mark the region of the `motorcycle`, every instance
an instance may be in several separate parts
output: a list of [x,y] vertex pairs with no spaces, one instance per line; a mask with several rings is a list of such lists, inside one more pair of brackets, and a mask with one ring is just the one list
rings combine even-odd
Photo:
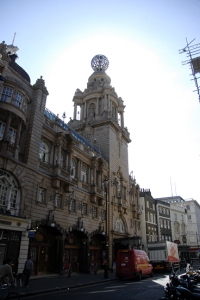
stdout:
[[166,300],[172,299],[175,300],[196,300],[200,299],[200,288],[196,287],[190,283],[189,278],[186,280],[182,278],[178,278],[177,274],[175,273],[169,276],[169,281],[164,288],[164,290],[165,296],[159,299]]

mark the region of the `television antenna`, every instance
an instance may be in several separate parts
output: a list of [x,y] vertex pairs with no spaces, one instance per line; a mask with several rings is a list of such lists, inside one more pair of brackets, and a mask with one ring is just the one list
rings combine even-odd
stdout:
[[199,103],[200,101],[200,88],[198,80],[200,79],[197,74],[200,74],[200,43],[192,45],[191,45],[194,41],[195,39],[188,43],[187,38],[186,39],[186,45],[183,49],[179,50],[179,54],[186,53],[187,60],[182,62],[182,65],[190,64],[189,65],[192,72],[193,79],[191,80],[194,80],[196,88],[194,91],[198,93],[199,99]]

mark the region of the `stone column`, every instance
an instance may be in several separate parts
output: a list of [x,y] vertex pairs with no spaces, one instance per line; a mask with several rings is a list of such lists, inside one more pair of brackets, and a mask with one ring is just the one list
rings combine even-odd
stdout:
[[85,101],[84,106],[84,120],[86,118],[86,114],[87,106]]
[[74,120],[76,120],[77,110],[77,105],[78,104],[74,103]]
[[56,158],[57,154],[57,151],[58,147],[56,143],[54,146],[54,167],[57,163],[56,160],[57,156]]
[[107,108],[107,95],[105,93],[104,98],[104,109],[106,112]]
[[61,152],[61,143],[59,143],[58,146],[58,151],[57,164],[58,165],[60,166]]
[[81,112],[80,115],[80,120],[84,119],[83,118],[83,116],[84,108],[83,110],[84,105],[82,104],[80,107]]
[[96,101],[96,115],[100,114],[99,113],[99,98],[97,96]]
[[22,120],[21,119],[18,125],[16,136],[15,142],[15,146],[18,146],[19,144],[20,135],[21,131],[22,124]]
[[121,127],[124,128],[124,112],[121,112]]
[[89,184],[91,184],[90,180],[91,182],[91,171],[90,167],[88,167],[87,174],[87,178],[86,182]]

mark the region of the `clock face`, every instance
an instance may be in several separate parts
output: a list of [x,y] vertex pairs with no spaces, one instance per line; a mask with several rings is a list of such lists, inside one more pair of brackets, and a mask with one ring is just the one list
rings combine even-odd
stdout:
[[94,56],[91,62],[91,66],[94,71],[96,72],[100,71],[101,72],[105,72],[107,69],[109,65],[109,62],[106,56],[99,54],[95,56]]

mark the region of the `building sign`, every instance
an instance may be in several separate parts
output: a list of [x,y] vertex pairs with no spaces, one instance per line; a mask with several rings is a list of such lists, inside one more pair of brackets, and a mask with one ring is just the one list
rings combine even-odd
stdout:
[[0,219],[0,224],[11,225],[12,225],[12,222],[1,220]]
[[28,231],[28,238],[34,238],[35,236],[35,231]]

